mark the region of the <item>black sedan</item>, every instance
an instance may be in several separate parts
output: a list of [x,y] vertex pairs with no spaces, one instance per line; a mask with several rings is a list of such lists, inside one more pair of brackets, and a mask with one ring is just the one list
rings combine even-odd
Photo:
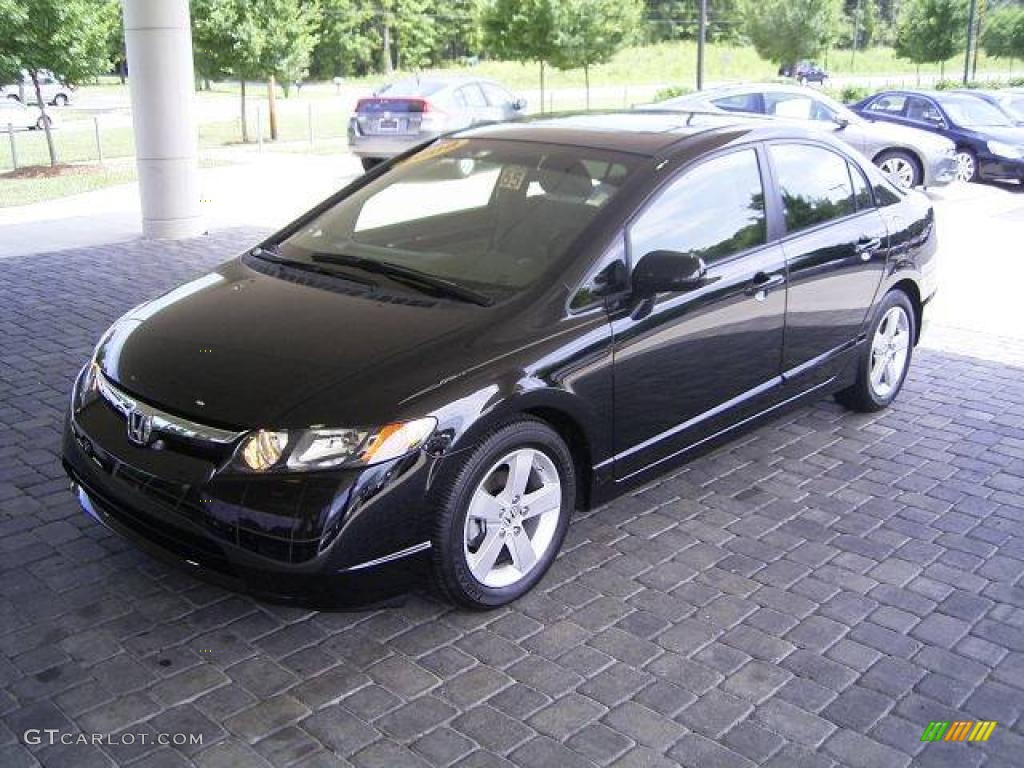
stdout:
[[378,167],[258,246],[210,273],[129,311],[104,334],[74,385],[63,445],[64,464],[84,509],[97,520],[200,575],[269,598],[332,606],[384,597],[431,572],[443,593],[460,605],[484,609],[510,602],[534,586],[554,561],[574,511],[596,506],[769,417],[831,393],[854,410],[873,411],[889,405],[903,385],[935,281],[934,212],[923,194],[898,190],[863,156],[815,131],[727,116],[633,113],[568,117],[474,129],[440,139]]
[[935,132],[950,139],[956,144],[957,178],[962,181],[979,181],[1024,182],[1024,129],[1000,108],[970,94],[945,91],[884,91],[853,105],[854,111],[871,120],[883,120]]

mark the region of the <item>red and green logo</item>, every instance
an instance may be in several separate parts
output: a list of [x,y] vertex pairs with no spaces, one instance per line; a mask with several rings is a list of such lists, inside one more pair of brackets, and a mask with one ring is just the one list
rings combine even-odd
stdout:
[[931,721],[921,736],[921,741],[928,742],[944,741],[957,742],[969,741],[974,742],[984,742],[988,740],[996,725],[997,721]]

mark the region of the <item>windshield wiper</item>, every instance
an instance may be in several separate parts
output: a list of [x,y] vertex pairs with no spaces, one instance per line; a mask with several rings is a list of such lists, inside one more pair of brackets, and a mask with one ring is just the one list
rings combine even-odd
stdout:
[[491,306],[494,300],[479,292],[451,281],[410,268],[386,262],[342,254],[318,252],[310,256],[313,261],[354,267],[370,272],[384,275],[394,280],[421,290],[426,289],[431,292],[481,306]]
[[269,262],[315,273],[322,275],[344,280],[364,287],[371,290],[378,287],[376,282],[353,276],[306,261],[295,259],[290,259],[282,256],[276,246],[270,245],[265,245],[250,250],[251,255]]

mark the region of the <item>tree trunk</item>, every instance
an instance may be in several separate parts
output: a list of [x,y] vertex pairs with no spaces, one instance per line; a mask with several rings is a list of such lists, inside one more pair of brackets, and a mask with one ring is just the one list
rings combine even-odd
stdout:
[[243,143],[248,143],[248,132],[246,108],[246,86],[244,78],[240,80],[241,112],[242,139]]
[[940,63],[940,80],[944,79],[944,61]]
[[920,63],[916,64],[916,83],[919,88],[921,84],[920,68]]
[[275,77],[272,74],[268,79],[267,87],[268,89],[268,106],[270,130],[270,137],[272,141],[276,141],[278,137],[277,112],[275,95],[276,87]]
[[383,55],[382,62],[385,75],[390,75],[393,71],[390,34],[390,26],[386,20],[383,26]]
[[546,111],[545,96],[545,65],[543,59],[539,63],[540,89],[540,112],[542,114]]
[[51,166],[56,166],[58,163],[58,157],[51,130],[50,121],[45,109],[45,105],[42,95],[38,77],[38,70],[32,69],[30,74],[40,112],[47,143]]
[[588,65],[585,64],[583,68],[584,69],[585,85],[585,100],[586,110],[590,110],[590,90],[589,69]]

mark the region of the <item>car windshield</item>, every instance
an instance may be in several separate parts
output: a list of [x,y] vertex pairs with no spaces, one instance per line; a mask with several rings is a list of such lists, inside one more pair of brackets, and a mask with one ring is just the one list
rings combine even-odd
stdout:
[[947,100],[942,102],[942,106],[950,118],[955,124],[965,127],[985,127],[990,126],[997,127],[1014,125],[1012,120],[1000,109],[980,99],[966,98],[954,100]]
[[278,250],[284,258],[312,263],[338,263],[342,256],[350,266],[378,262],[484,292],[504,293],[534,284],[563,270],[570,246],[618,191],[637,165],[637,157],[592,149],[509,141],[455,139],[444,139],[405,160],[340,201],[281,243]]

